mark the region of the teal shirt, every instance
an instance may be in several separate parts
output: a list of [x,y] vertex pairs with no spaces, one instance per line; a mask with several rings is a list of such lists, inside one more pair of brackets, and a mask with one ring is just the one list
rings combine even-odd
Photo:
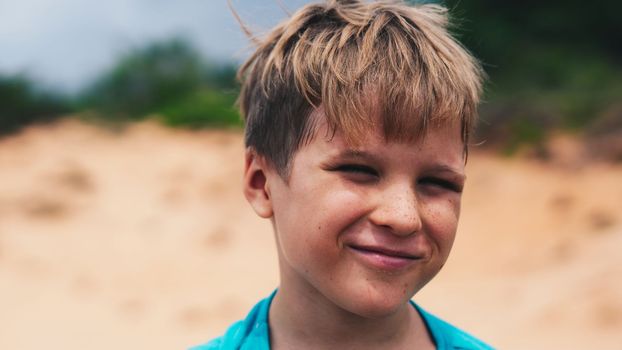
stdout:
[[[246,318],[233,324],[224,335],[211,341],[206,344],[189,349],[192,350],[270,350],[269,335],[268,312],[276,291],[267,298],[262,300],[254,306]],[[425,311],[411,301],[412,305],[415,307],[422,317],[436,345],[437,349],[442,350],[484,350],[493,349],[492,347],[429,313]]]

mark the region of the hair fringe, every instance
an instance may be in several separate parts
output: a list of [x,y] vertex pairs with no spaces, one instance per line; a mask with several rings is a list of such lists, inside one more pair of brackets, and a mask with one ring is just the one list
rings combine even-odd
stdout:
[[[380,123],[386,138],[402,141],[413,141],[424,135],[428,129],[450,124],[459,124],[465,146],[475,124],[484,73],[478,61],[448,33],[448,16],[446,8],[433,4],[409,6],[402,1],[386,0],[371,2],[352,0],[327,0],[326,2],[307,5],[274,28],[265,38],[255,40],[256,52],[240,67],[239,76],[243,84],[240,100],[240,107],[247,123],[247,144],[256,147],[258,142],[251,133],[258,127],[251,125],[256,121],[265,122],[272,117],[272,125],[266,124],[262,128],[279,127],[279,119],[290,127],[285,132],[301,133],[285,143],[296,149],[302,140],[308,139],[306,120],[313,111],[321,107],[331,128],[342,132],[348,142],[359,143],[371,126]],[[269,103],[292,103],[280,109],[287,113],[297,112],[298,116],[269,116],[264,114],[278,107],[266,108]],[[302,131],[291,130],[296,122],[291,118],[303,118]],[[254,38],[235,13],[236,18],[250,38]],[[289,156],[283,158],[286,164]]]

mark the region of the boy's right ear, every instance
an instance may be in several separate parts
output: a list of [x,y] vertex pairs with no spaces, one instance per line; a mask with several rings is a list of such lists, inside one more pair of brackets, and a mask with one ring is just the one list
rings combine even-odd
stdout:
[[272,170],[264,157],[259,155],[251,148],[247,148],[245,155],[245,163],[243,185],[243,191],[246,198],[257,214],[263,218],[271,218],[273,215],[273,211],[270,193],[268,186],[268,172]]

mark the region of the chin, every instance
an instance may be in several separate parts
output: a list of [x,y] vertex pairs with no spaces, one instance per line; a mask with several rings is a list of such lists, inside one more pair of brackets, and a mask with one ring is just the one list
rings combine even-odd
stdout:
[[342,305],[346,310],[363,318],[376,319],[387,317],[393,315],[406,305],[408,305],[411,295],[407,295],[403,292],[401,290],[387,293],[383,293],[379,291],[373,291],[369,288],[368,290],[357,293],[356,297],[349,298],[346,305]]

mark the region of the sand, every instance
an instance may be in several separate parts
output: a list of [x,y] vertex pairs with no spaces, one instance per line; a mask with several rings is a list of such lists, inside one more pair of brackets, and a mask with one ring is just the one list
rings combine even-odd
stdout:
[[[242,139],[239,131],[171,131],[151,122],[138,123],[122,130],[104,129],[69,119],[54,124],[29,128],[17,135],[0,138],[0,349],[182,349],[220,334],[230,322],[242,317],[257,300],[269,294],[279,282],[270,224],[256,217],[241,195]],[[470,156],[461,223],[452,255],[444,270],[414,298],[420,305],[502,349],[622,349],[622,165],[539,162],[522,158],[508,159],[474,151]]]

